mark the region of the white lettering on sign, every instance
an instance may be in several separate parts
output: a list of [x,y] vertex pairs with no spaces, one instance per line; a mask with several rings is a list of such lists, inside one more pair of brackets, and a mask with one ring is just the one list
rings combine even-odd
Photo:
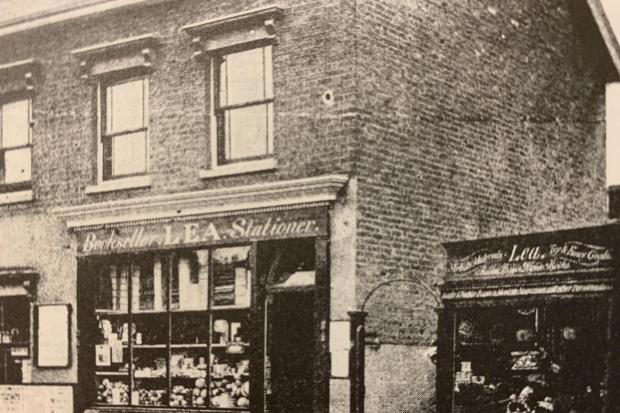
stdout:
[[271,216],[246,216],[228,219],[224,218],[219,220],[178,223],[173,222],[161,225],[150,224],[132,228],[117,228],[104,231],[91,231],[78,234],[79,249],[81,253],[96,253],[127,250],[177,246],[233,240],[274,238],[308,236],[326,234],[326,220],[320,221],[316,219],[269,215]]
[[454,274],[469,274],[483,276],[503,276],[532,273],[549,273],[582,268],[611,266],[612,254],[609,248],[604,246],[589,244],[577,241],[568,241],[560,244],[524,245],[514,244],[509,248],[490,251],[485,249],[474,252],[464,257],[456,259],[449,263],[450,271]]

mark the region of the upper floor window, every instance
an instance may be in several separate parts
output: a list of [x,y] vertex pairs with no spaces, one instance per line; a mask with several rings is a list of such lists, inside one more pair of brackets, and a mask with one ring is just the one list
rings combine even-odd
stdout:
[[217,163],[222,164],[265,157],[273,152],[273,103],[272,46],[267,46],[217,55],[215,59],[215,114],[217,125]]
[[100,120],[101,132],[100,155],[100,174],[101,180],[107,180],[145,174],[148,170],[148,80],[144,78],[139,78],[112,82],[100,82]]
[[31,125],[32,111],[30,99],[21,99],[4,102],[0,106],[0,185],[3,185],[6,190],[19,189],[25,186],[29,186],[31,181],[31,160],[32,140]]

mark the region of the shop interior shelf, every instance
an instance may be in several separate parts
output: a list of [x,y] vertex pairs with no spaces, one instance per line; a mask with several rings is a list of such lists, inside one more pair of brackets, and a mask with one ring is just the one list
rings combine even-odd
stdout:
[[29,342],[27,341],[10,341],[12,342],[4,343],[0,343],[0,347],[18,347],[29,346]]
[[211,345],[212,348],[217,349],[225,349],[229,347],[231,345],[238,345],[244,347],[248,347],[249,345],[249,343],[241,342],[232,342],[223,344],[219,343],[215,343]]
[[188,343],[186,344],[171,344],[171,348],[181,348],[179,349],[186,348],[205,348],[207,347],[207,343]]
[[219,306],[214,306],[210,309],[213,311],[234,311],[249,310],[248,306],[228,305],[223,305]]
[[97,314],[111,316],[127,316],[129,312],[122,310],[101,309],[96,309],[95,312]]
[[[180,343],[182,344],[171,344],[170,347],[174,349],[193,348],[206,348],[208,343],[184,343],[186,344]],[[167,348],[167,344],[134,344],[133,347],[135,349],[162,349]],[[127,344],[123,344],[124,349],[130,346]],[[243,345],[248,345],[244,343]],[[241,344],[243,343],[238,343]]]
[[97,371],[94,373],[98,376],[128,376],[129,374],[128,372],[110,371]]
[[195,380],[199,378],[206,378],[206,375],[187,376],[187,375],[175,375],[171,376],[172,379],[185,380]]

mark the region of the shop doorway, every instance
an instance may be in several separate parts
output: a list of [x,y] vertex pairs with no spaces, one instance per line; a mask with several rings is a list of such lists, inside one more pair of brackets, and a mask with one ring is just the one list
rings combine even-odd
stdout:
[[290,412],[303,413],[312,411],[313,403],[313,363],[315,355],[315,343],[313,295],[311,291],[288,291],[273,294],[268,312],[269,326],[270,357],[271,363],[271,404],[269,411],[275,413],[286,413]]

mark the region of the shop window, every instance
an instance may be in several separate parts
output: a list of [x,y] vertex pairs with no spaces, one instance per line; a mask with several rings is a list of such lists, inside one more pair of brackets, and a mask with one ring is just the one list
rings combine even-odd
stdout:
[[[0,384],[17,384],[22,383],[22,358],[28,358],[30,330],[30,304],[26,296],[16,296],[14,297],[7,297],[0,299]],[[15,351],[24,349],[25,354],[20,354]]]
[[148,80],[144,78],[104,82],[100,82],[100,115],[102,128],[101,133],[100,155],[102,180],[108,180],[146,174],[148,169]]
[[[528,411],[581,412],[600,412],[604,392],[604,361],[607,348],[606,330],[607,320],[607,307],[604,301],[584,300],[576,302],[562,302],[537,305],[466,309],[458,310],[455,319],[455,336],[453,412],[524,412]],[[493,316],[489,318],[489,311],[493,311]]]
[[96,282],[95,314],[98,333],[93,342],[96,385],[95,403],[99,405],[166,406],[180,408],[250,408],[250,351],[249,328],[252,278],[249,264],[250,246],[233,247],[165,254],[151,254],[103,260],[92,267],[98,269],[92,276]]
[[218,164],[222,164],[265,157],[272,153],[273,139],[273,90],[272,67],[272,46],[266,46],[217,55],[214,59],[215,67],[215,78],[217,98],[215,100],[215,114],[217,122],[217,156]]
[[32,135],[31,131],[32,117],[31,100],[25,98],[4,101],[0,106],[0,186],[0,191],[4,192],[31,188],[31,169]]

